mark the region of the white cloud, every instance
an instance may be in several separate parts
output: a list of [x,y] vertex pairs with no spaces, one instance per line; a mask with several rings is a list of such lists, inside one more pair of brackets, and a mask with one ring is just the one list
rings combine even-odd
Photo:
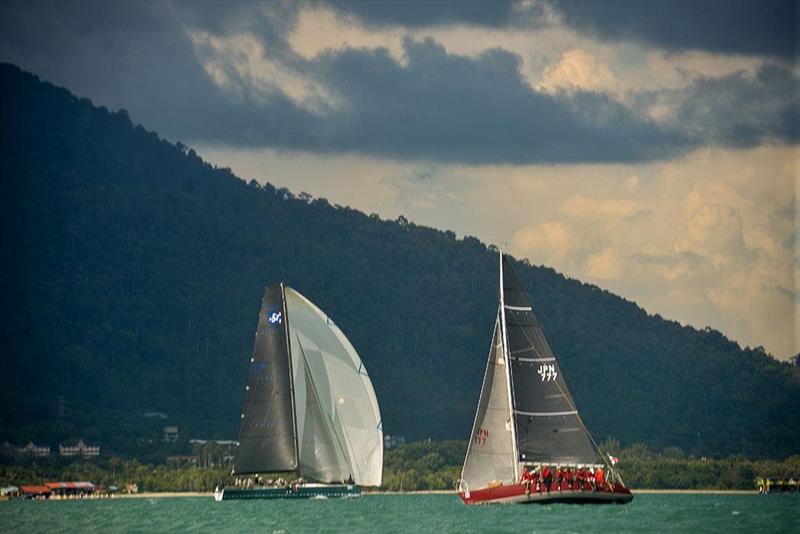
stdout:
[[536,263],[551,264],[559,264],[567,258],[571,247],[571,238],[566,226],[558,222],[550,221],[531,227],[524,227],[518,230],[514,235],[512,243],[515,250],[522,251]]
[[257,37],[249,33],[234,34],[223,37],[200,31],[190,31],[190,35],[199,61],[208,75],[217,86],[237,96],[248,95],[257,96],[278,89],[296,103],[318,112],[327,107],[338,105],[338,100],[327,89],[312,78],[301,73],[271,56],[264,43]]
[[721,204],[706,204],[695,211],[687,222],[675,241],[675,248],[677,252],[691,252],[703,256],[721,256],[726,258],[746,253],[746,249],[742,235],[742,223],[740,211],[732,206]]
[[622,273],[624,265],[624,261],[621,255],[615,249],[607,248],[599,252],[592,255],[587,259],[585,273],[591,278],[605,280],[618,278]]
[[615,77],[608,65],[600,61],[584,50],[576,48],[564,51],[559,60],[545,69],[542,82],[537,86],[538,90],[549,92],[580,90],[614,92],[617,86]]
[[295,26],[289,36],[288,41],[294,50],[307,59],[311,59],[323,52],[333,50],[340,50],[350,48],[386,48],[397,61],[403,62],[404,53],[402,44],[404,32],[398,28],[378,29],[367,28],[362,25],[353,17],[345,17],[322,5],[314,4],[313,7],[307,8],[300,11]]
[[590,218],[599,216],[603,217],[622,218],[629,217],[637,214],[641,212],[642,208],[638,202],[628,199],[610,199],[599,201],[587,196],[581,195],[575,195],[566,199],[562,205],[562,212],[571,217],[585,217]]

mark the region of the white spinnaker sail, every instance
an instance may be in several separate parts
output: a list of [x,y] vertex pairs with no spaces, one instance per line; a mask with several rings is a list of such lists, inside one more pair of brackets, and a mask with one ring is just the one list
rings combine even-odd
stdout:
[[496,323],[475,420],[462,473],[462,480],[470,490],[484,488],[491,482],[496,480],[505,482],[514,481],[514,451],[511,424],[509,394],[506,375],[506,364],[502,342],[502,335],[498,319]]
[[[298,425],[298,436],[301,470],[304,465],[308,473],[325,473],[326,481],[342,481],[351,476],[358,485],[379,486],[382,480],[383,438],[379,408],[372,384],[356,351],[341,331],[319,308],[298,292],[287,287],[285,291],[295,384],[295,397]],[[336,450],[337,461],[333,459],[330,452],[317,445],[328,439],[319,427],[320,423],[327,423],[331,441]],[[338,457],[342,459],[342,472],[336,474],[330,464],[339,462]],[[312,426],[300,428],[300,420]],[[299,378],[306,370],[310,376]],[[305,434],[313,428],[313,435]]]

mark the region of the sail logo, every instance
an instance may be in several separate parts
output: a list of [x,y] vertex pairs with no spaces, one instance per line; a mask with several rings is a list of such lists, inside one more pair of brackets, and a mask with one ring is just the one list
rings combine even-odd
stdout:
[[273,325],[277,325],[282,323],[282,312],[278,311],[273,311],[268,317],[268,322]]
[[539,366],[538,371],[537,371],[541,378],[542,382],[555,380],[558,374],[553,364],[543,364]]

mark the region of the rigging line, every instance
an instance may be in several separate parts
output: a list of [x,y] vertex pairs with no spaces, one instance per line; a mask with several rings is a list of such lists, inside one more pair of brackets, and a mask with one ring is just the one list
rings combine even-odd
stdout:
[[320,401],[318,391],[311,371],[310,366],[298,334],[296,333],[297,342],[301,352],[306,372],[307,377],[311,385],[318,408],[322,414],[324,414],[330,425],[328,432],[332,434],[339,446],[341,454],[345,464],[347,464],[348,469],[352,471],[352,467],[348,461],[348,457],[340,440],[335,430],[334,424],[328,413],[323,408]]

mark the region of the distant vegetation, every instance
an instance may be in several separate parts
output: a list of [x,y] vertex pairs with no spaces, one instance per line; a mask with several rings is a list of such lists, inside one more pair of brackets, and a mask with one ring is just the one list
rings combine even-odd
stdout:
[[[56,447],[60,440],[82,438],[116,454],[141,455],[161,437],[161,424],[178,425],[182,437],[235,439],[249,355],[263,287],[282,279],[312,299],[339,324],[360,352],[375,386],[386,431],[412,439],[467,439],[472,425],[497,304],[497,250],[475,238],[418,226],[402,217],[388,221],[302,194],[238,179],[229,170],[213,168],[185,146],[169,144],[131,121],[125,111],[110,112],[8,65],[0,65],[0,233],[4,252],[0,257],[0,334],[4,348],[0,363],[0,440],[20,445],[30,440]],[[515,269],[530,294],[585,421],[598,440],[615,435],[625,446],[641,441],[658,450],[674,445],[695,456],[742,453],[750,457],[785,457],[800,450],[800,368],[772,359],[762,348],[743,349],[712,329],[698,330],[648,314],[637,305],[594,286],[568,279],[551,269],[515,261]],[[453,477],[451,470],[424,484],[440,486]],[[169,420],[144,419],[146,412],[165,412]],[[396,479],[390,484],[419,485],[417,481]]]
[[[732,489],[755,490],[755,477],[800,478],[800,455],[795,455],[783,461],[750,459],[737,455],[722,459],[688,457],[679,448],[671,447],[655,453],[642,443],[626,448],[613,449],[622,462],[617,466],[627,486],[636,489]],[[113,485],[123,488],[126,484],[136,483],[140,491],[211,491],[217,486],[232,483],[229,464],[203,462],[201,453],[197,464],[180,459],[155,463],[146,463],[118,458],[104,459],[97,462],[69,461],[56,459],[18,464],[0,464],[0,486],[11,484],[36,484],[46,481],[71,480],[87,480],[107,487]],[[467,443],[458,441],[412,443],[387,450],[385,454],[383,490],[400,491],[431,490],[453,490],[459,478]],[[602,445],[617,445],[613,440]]]
[[[644,444],[638,443],[623,449],[616,440],[608,440],[600,445],[605,450],[610,450],[622,461],[616,466],[627,486],[632,488],[647,489],[732,489],[753,490],[756,476],[783,478],[788,477],[800,478],[800,455],[795,455],[783,461],[748,459],[738,454],[722,459],[689,457],[678,447],[668,447],[659,452],[652,451]],[[459,479],[466,449],[466,442],[447,442],[413,443],[387,451],[384,469],[384,489],[404,491],[431,489],[453,489]]]

